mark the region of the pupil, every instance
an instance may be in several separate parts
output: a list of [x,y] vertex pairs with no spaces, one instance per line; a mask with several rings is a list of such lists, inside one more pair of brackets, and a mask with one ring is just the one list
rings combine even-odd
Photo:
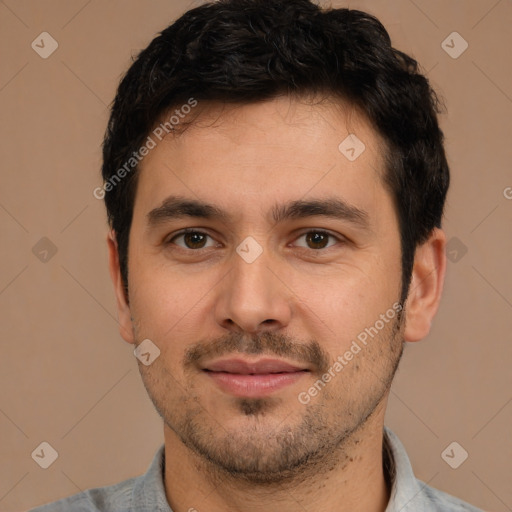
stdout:
[[199,245],[200,247],[204,241],[204,237],[202,234],[198,233],[186,233],[185,236],[186,245],[190,246],[194,246],[191,248],[195,248]]
[[321,244],[323,248],[326,245],[321,242],[325,242],[327,238],[325,234],[319,233],[314,233],[312,234],[308,234],[308,238],[310,242],[311,241],[313,245],[317,244]]

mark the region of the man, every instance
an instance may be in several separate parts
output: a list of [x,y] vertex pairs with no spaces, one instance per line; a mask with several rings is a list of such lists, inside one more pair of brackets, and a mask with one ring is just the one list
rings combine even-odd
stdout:
[[111,274],[116,291],[121,336],[134,347],[145,388],[164,422],[164,442],[145,475],[113,486],[90,490],[36,510],[42,511],[100,511],[249,512],[266,510],[344,512],[473,511],[477,508],[416,481],[403,446],[383,422],[390,386],[405,344],[427,336],[441,296],[445,271],[445,236],[440,225],[450,176],[437,119],[439,100],[412,58],[392,48],[386,31],[375,17],[352,9],[323,9],[307,0],[221,0],[190,10],[153,40],[129,69],[118,89],[104,143],[103,184],[94,194],[105,199],[111,230],[108,240]]

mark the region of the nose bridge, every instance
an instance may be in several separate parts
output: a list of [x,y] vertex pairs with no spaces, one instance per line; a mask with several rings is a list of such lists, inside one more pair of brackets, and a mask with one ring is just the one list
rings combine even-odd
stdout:
[[[258,301],[268,300],[273,291],[273,286],[269,278],[274,275],[269,268],[271,265],[271,258],[268,250],[262,251],[258,254],[254,254],[255,250],[249,247],[249,250],[241,244],[233,258],[232,286],[233,294],[238,295],[241,300],[248,294],[254,293],[258,297],[255,297],[255,302]],[[247,257],[242,254],[245,248]]]

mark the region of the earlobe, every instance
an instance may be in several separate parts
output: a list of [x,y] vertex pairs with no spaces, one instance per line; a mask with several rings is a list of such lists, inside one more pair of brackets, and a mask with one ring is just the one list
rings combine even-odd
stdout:
[[416,249],[411,282],[405,308],[405,327],[404,336],[405,340],[410,342],[419,341],[428,335],[432,321],[438,309],[442,293],[446,267],[446,256],[445,252],[446,242],[445,232],[438,228],[434,228],[428,240]]
[[107,236],[107,241],[109,257],[109,267],[111,278],[113,283],[116,296],[120,334],[125,341],[132,344],[135,342],[131,318],[131,314],[126,295],[120,270],[118,248],[115,231],[111,230]]

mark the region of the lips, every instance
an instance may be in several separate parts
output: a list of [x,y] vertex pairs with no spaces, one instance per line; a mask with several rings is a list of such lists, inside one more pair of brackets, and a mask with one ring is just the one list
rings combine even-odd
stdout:
[[234,396],[250,398],[266,396],[296,382],[310,371],[306,368],[302,368],[280,360],[272,359],[262,359],[252,362],[239,359],[226,359],[208,364],[203,370],[207,377],[217,385],[220,390]]
[[217,372],[222,372],[234,374],[247,375],[273,374],[280,373],[289,373],[306,370],[308,369],[296,366],[280,360],[272,359],[262,359],[254,362],[250,362],[239,359],[227,359],[208,364],[204,369],[208,371]]

